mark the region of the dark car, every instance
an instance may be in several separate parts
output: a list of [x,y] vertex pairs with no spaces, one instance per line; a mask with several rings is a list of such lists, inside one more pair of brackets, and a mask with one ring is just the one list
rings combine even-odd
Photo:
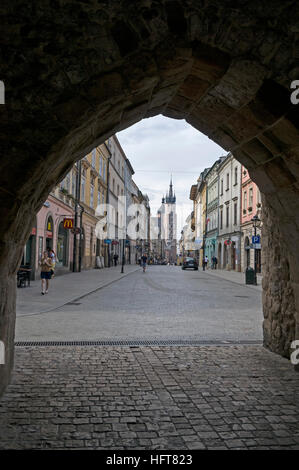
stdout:
[[184,270],[188,268],[191,268],[195,270],[198,270],[198,264],[197,260],[191,257],[186,257],[183,262],[182,269]]

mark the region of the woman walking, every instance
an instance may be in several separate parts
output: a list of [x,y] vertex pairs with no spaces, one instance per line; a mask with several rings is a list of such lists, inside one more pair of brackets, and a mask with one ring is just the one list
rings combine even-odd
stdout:
[[52,261],[47,251],[44,251],[43,255],[40,262],[41,270],[41,284],[42,290],[41,294],[43,295],[48,293],[49,285],[49,281],[51,278],[51,271],[53,266]]

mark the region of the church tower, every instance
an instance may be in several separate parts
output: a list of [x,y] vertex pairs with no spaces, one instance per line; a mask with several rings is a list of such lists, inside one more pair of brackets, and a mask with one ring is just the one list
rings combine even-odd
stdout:
[[176,198],[173,188],[172,176],[171,176],[169,188],[168,192],[165,197],[162,198],[162,204],[158,212],[160,213],[160,234],[162,245],[162,251],[167,262],[172,263],[176,263],[177,259],[177,242],[176,238],[177,234]]

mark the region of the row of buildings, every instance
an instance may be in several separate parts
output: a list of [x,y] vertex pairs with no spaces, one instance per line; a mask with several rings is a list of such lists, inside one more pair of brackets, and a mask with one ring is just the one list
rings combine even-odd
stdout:
[[[149,250],[150,211],[149,198],[140,191],[133,179],[134,171],[116,136],[112,136],[75,164],[62,181],[51,192],[36,216],[29,238],[24,249],[24,253],[21,265],[32,268],[31,276],[34,280],[39,270],[39,261],[44,250],[51,248],[56,254],[56,272],[78,271],[98,267],[108,267],[114,264],[115,260],[122,262],[123,255],[126,263],[136,263],[143,252]],[[131,228],[131,235],[126,231]]]
[[181,234],[181,238],[179,242],[179,253],[181,257],[188,255],[196,257],[201,266],[206,255],[211,265],[213,256],[217,258],[217,267],[230,270],[243,271],[248,267],[256,267],[257,272],[261,272],[261,212],[262,208],[260,191],[256,185],[251,179],[247,169],[238,162],[230,152],[225,156],[221,156],[211,167],[204,170],[200,175],[196,184],[191,186],[190,198],[193,202],[193,210],[187,219]]

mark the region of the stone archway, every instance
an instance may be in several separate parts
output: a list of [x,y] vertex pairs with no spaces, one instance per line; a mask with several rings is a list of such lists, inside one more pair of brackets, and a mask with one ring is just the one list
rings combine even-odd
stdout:
[[216,6],[212,0],[183,2],[179,0],[98,3],[94,2],[74,2],[45,2],[42,7],[35,3],[21,7],[11,2],[3,8],[2,17],[5,27],[2,76],[5,86],[5,105],[0,105],[1,123],[1,147],[5,156],[0,162],[0,218],[0,299],[0,339],[6,344],[6,364],[0,366],[1,392],[8,382],[13,362],[13,347],[15,316],[15,275],[34,216],[54,185],[63,178],[73,163],[109,136],[145,118],[159,114],[186,121],[228,150],[247,168],[263,194],[263,268],[266,274],[263,281],[264,343],[273,351],[288,356],[290,341],[299,335],[299,225],[298,194],[299,190],[298,107],[290,102],[290,83],[298,77],[298,60],[295,47],[299,10],[297,1],[261,3],[257,0],[232,2],[225,0]]

